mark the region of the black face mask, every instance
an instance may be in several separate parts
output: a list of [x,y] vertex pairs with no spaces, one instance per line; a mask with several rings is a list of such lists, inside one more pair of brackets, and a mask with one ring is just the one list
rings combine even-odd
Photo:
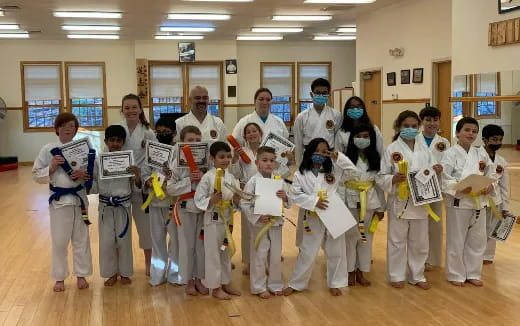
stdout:
[[491,150],[491,151],[495,152],[499,150],[501,148],[502,144],[490,144],[488,145]]
[[165,144],[171,144],[173,140],[173,134],[157,134],[156,136],[159,142]]

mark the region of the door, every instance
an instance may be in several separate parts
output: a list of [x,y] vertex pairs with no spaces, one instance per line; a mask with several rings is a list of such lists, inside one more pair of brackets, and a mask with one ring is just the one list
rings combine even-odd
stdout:
[[373,124],[378,126],[381,131],[381,71],[374,71],[369,73],[363,73],[362,77],[363,85],[363,99],[365,103],[368,114]]
[[452,114],[452,106],[448,99],[451,95],[451,61],[444,62],[434,63],[434,69],[436,69],[436,76],[437,76],[435,85],[436,89],[436,97],[435,102],[437,107],[441,112],[441,120],[439,134],[447,139],[451,142]]

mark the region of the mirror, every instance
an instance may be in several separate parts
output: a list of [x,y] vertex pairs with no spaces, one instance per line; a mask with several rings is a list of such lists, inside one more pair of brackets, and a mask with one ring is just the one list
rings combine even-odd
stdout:
[[520,0],[498,0],[498,9],[500,14],[508,12],[515,10],[520,9]]

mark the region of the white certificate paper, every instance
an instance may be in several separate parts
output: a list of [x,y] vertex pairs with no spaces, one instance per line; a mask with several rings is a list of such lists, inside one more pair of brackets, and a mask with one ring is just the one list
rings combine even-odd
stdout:
[[270,132],[265,138],[260,146],[268,146],[274,148],[276,153],[276,161],[282,165],[287,165],[287,158],[285,157],[285,153],[294,151],[295,145],[288,140],[274,133]]
[[131,177],[134,175],[129,172],[129,167],[134,164],[133,151],[127,150],[128,151],[109,152],[105,152],[100,154],[99,159],[99,171],[100,179],[104,179],[123,178]]
[[492,228],[490,233],[488,234],[489,238],[502,242],[505,242],[511,233],[516,223],[516,216],[508,212],[507,214],[504,214],[503,219],[496,219],[496,221]]
[[88,138],[86,137],[81,139],[68,143],[60,147],[62,154],[65,159],[70,165],[73,170],[87,169],[88,163],[88,156],[90,148],[90,144]]
[[337,194],[336,192],[331,192],[333,193],[328,193],[328,208],[324,210],[316,208],[316,212],[333,238],[335,239],[356,225],[357,223],[350,211],[345,204]]
[[472,192],[478,192],[485,189],[496,181],[496,179],[481,175],[475,174],[471,174],[465,178],[455,185],[454,189],[457,191],[462,191],[468,187],[472,187]]
[[277,216],[282,216],[283,207],[283,203],[282,199],[276,196],[276,192],[283,189],[283,183],[284,181],[280,179],[278,180],[267,178],[256,178],[255,196],[256,194],[254,209],[254,214]]
[[184,153],[182,150],[183,146],[188,145],[190,148],[198,168],[208,168],[208,143],[204,142],[199,143],[178,143],[177,158],[177,168],[189,168],[188,164],[185,157]]
[[162,169],[169,166],[174,157],[174,152],[175,148],[172,146],[148,140],[145,147],[146,159],[145,161],[147,165],[152,167]]
[[[441,201],[442,199],[442,195],[440,185],[436,174],[433,170],[427,169],[421,169],[423,170],[408,173],[408,181],[412,199],[415,206],[425,205],[426,204]],[[424,172],[422,171],[430,171],[431,175],[426,183],[423,183],[416,178],[416,174]]]

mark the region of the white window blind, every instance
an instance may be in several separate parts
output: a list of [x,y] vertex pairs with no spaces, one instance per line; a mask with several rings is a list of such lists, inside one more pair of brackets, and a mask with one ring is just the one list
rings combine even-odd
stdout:
[[459,75],[454,77],[453,82],[453,90],[454,94],[462,92],[469,92],[470,90],[468,77],[464,75]]
[[182,70],[181,66],[177,65],[152,65],[150,69],[150,81],[151,97],[182,97],[183,86],[182,77]]
[[306,64],[299,66],[299,85],[299,100],[304,101],[311,101],[312,99],[310,95],[311,89],[311,84],[315,79],[319,78],[323,78],[329,80],[329,64]]
[[292,65],[263,65],[262,78],[262,87],[268,88],[273,94],[273,96],[287,96],[292,97]]
[[69,98],[104,98],[103,83],[103,66],[99,65],[68,65],[68,80]]
[[60,65],[56,64],[44,65],[34,65],[28,64],[24,66],[25,101],[50,100],[61,100],[60,69]]
[[198,85],[207,88],[210,100],[221,100],[221,87],[220,66],[215,65],[209,66],[197,65],[189,66],[189,83],[190,89],[193,87]]
[[478,95],[479,97],[479,93],[486,93],[486,95],[487,96],[491,96],[487,94],[497,94],[498,87],[497,86],[497,74],[495,73],[485,73],[483,74],[478,74],[475,76],[477,97]]

